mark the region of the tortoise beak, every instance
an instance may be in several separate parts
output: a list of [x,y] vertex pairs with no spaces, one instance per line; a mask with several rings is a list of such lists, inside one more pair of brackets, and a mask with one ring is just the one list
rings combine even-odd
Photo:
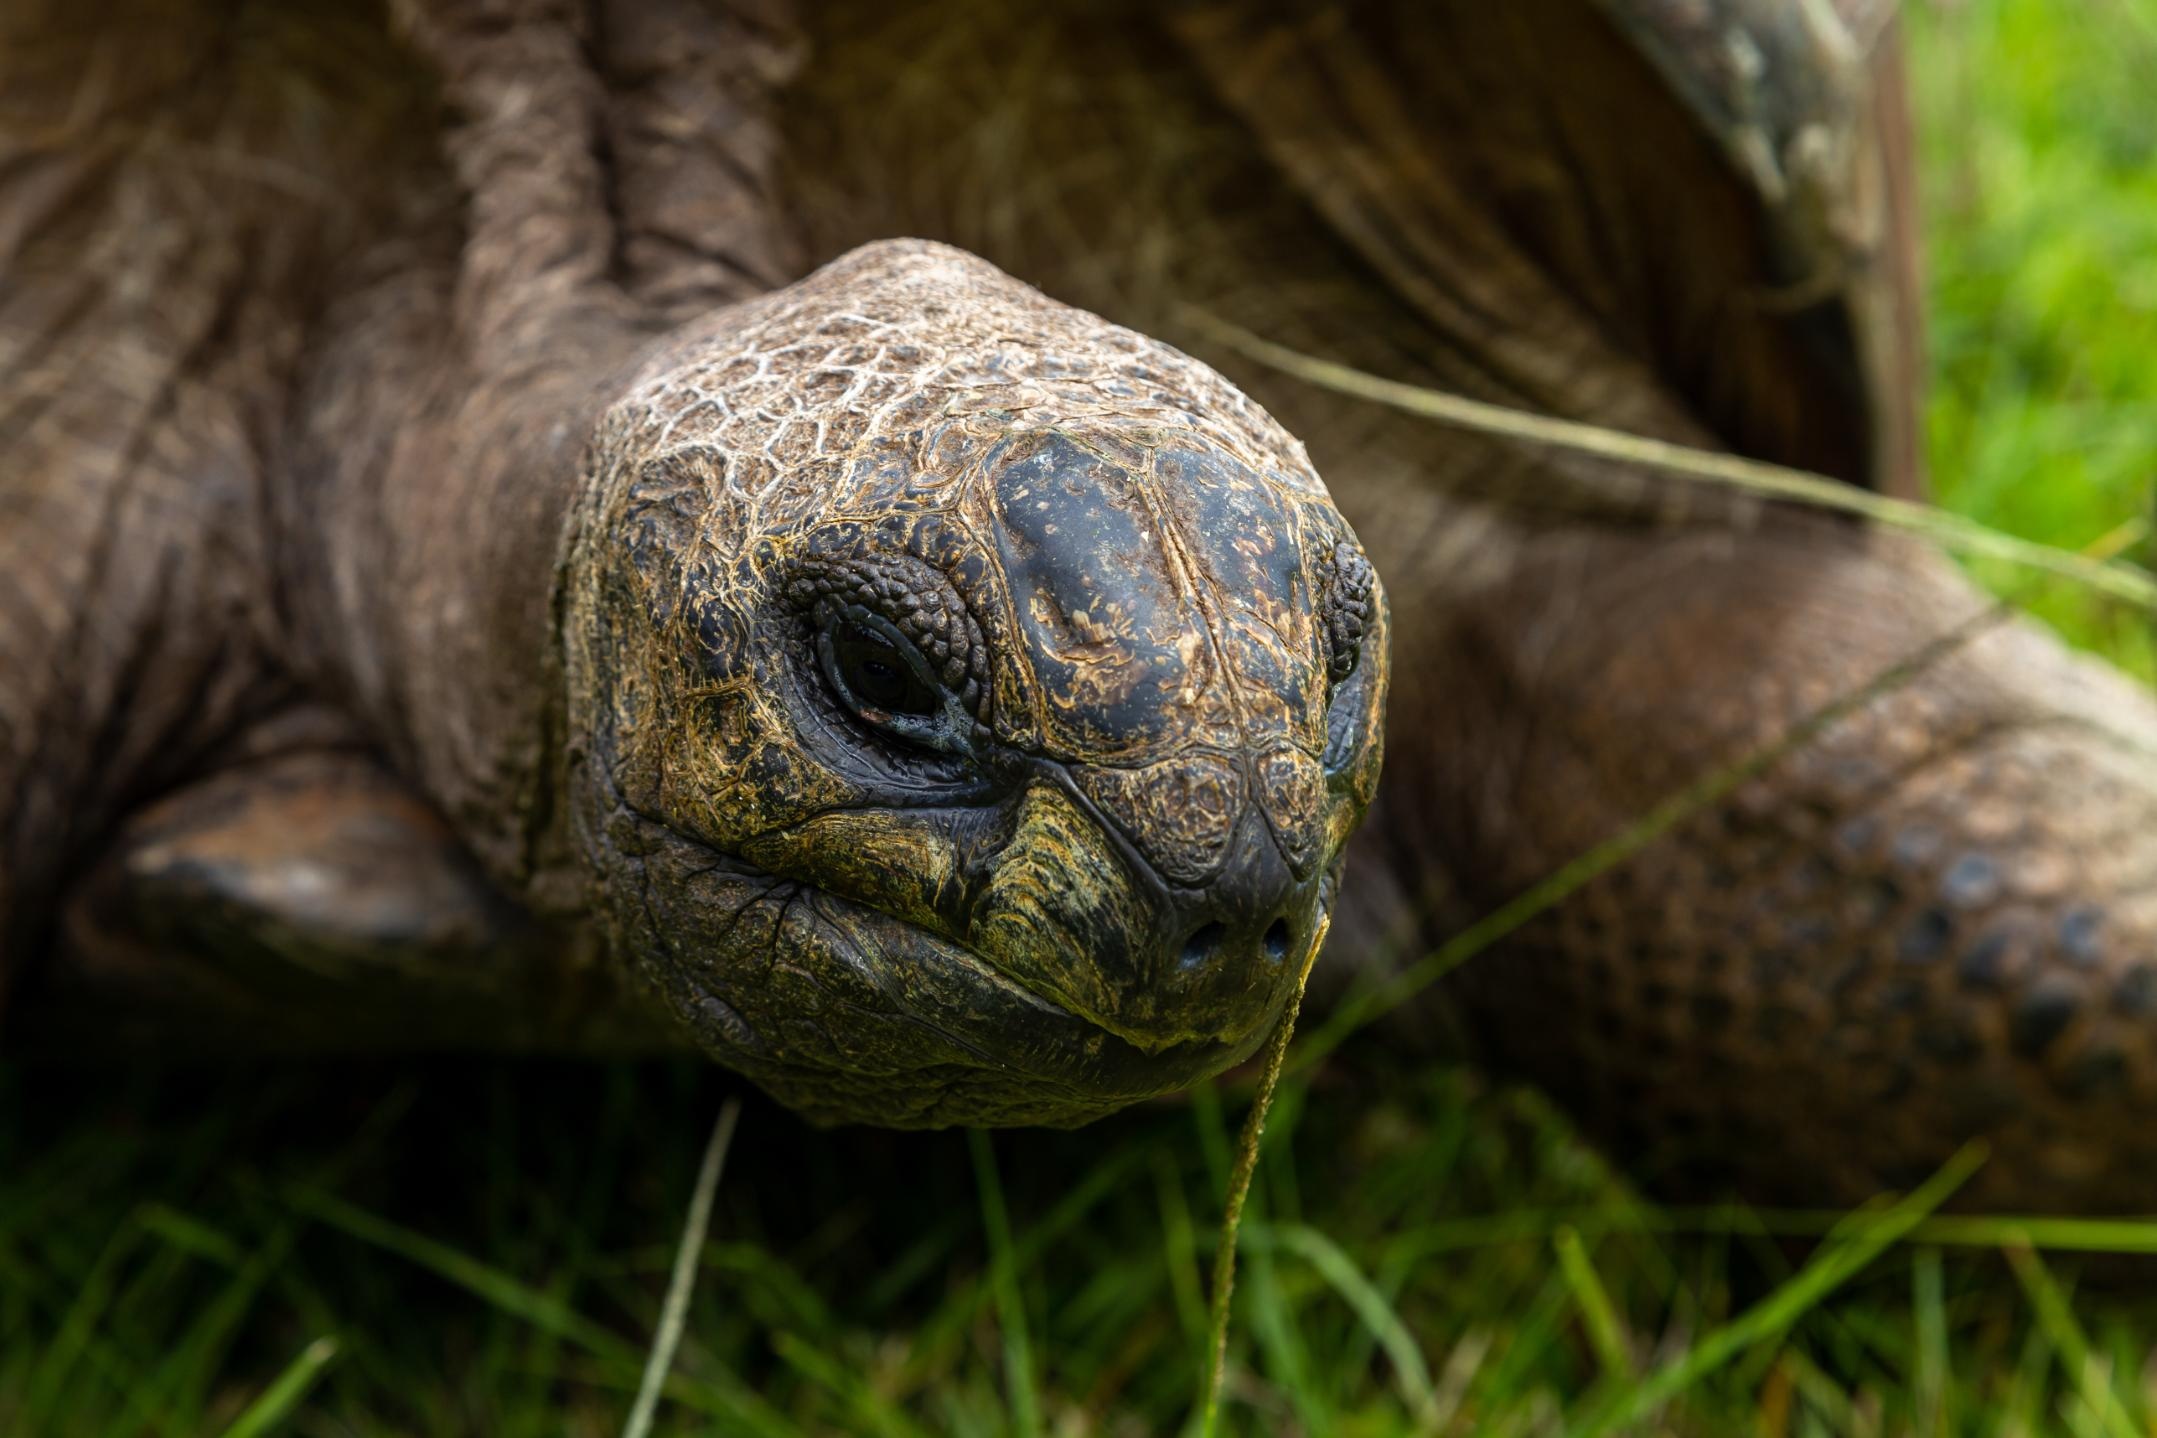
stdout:
[[1162,882],[1111,825],[1098,821],[1083,800],[1060,786],[1041,785],[1024,800],[1017,828],[972,906],[965,939],[969,948],[1016,982],[1147,1054],[1193,1043],[1239,1046],[1272,1021],[1292,991],[1320,926],[1327,874],[1320,870],[1300,879],[1255,808],[1240,815],[1220,868],[1205,883],[1182,889]]

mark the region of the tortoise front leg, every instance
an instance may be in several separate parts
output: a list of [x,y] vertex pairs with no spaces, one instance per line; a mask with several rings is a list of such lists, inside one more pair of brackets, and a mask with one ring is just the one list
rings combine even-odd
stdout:
[[[1680,1189],[1735,1178],[1749,1195],[1849,1202],[1920,1179],[1970,1137],[1989,1138],[1993,1155],[1968,1197],[2001,1208],[2148,1209],[2157,1193],[2157,707],[2149,694],[2002,611],[1929,550],[1810,516],[1775,515],[1754,533],[1576,532],[1533,539],[1503,579],[1449,602],[1400,663],[1382,844],[1441,866],[1488,908],[1641,820],[1666,797],[1770,747],[1848,695],[1869,698],[1462,970],[1448,985],[1500,1062],[1554,1091],[1597,1135]],[[1403,735],[1407,715],[1437,732]]]
[[277,748],[277,740],[130,816],[68,903],[57,958],[40,988],[37,1021],[21,1034],[23,1051],[68,1059],[127,1053],[318,1053],[477,1047],[502,1050],[612,1052],[677,1047],[671,1027],[604,959],[594,936],[575,927],[537,924],[489,885],[448,828],[403,782],[364,752],[297,731],[294,747]]

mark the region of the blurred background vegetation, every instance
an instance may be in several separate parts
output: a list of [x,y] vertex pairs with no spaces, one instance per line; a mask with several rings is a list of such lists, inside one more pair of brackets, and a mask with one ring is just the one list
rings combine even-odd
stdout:
[[[2147,0],[1937,0],[1908,6],[1914,104],[1919,126],[1932,374],[1929,445],[1934,490],[1941,502],[2010,532],[2068,547],[2084,546],[2127,517],[2149,513],[2157,471],[2157,3]],[[2077,642],[2098,649],[2147,678],[2157,671],[2156,633],[2147,618],[2060,585],[2031,601],[2032,607]]]
[[[697,1063],[597,1066],[463,1060],[240,1072],[75,1072],[0,1066],[0,1434],[603,1434],[621,1429],[706,1130],[731,1080]],[[2068,1225],[2034,1233],[2005,1222],[1923,1222],[1893,1246],[1842,1235],[1810,1245],[1833,1216],[1663,1209],[1639,1201],[1534,1098],[1452,1071],[1364,1068],[1286,1087],[1254,1194],[1233,1340],[1228,1431],[1275,1434],[2149,1434],[2157,1412],[2157,1264],[2157,1224]],[[816,1135],[753,1096],[731,1157],[661,1432],[934,1435],[1175,1433],[1189,1420],[1203,1342],[1203,1287],[1241,1090],[1138,1110],[1075,1134]],[[1907,6],[1922,131],[1933,357],[1932,468],[1941,499],[2002,529],[2079,547],[2150,506],[2157,441],[2157,0],[1915,0]],[[2033,603],[2078,642],[2152,674],[2150,623],[2059,585]]]

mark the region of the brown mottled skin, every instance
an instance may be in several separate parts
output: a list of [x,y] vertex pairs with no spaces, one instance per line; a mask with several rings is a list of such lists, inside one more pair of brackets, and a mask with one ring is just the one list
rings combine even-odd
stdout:
[[[618,0],[590,5],[488,4],[143,16],[123,45],[44,13],[11,18],[0,66],[0,944],[11,1040],[622,1047],[677,1033],[620,975],[636,969],[718,1056],[822,1118],[1072,1120],[1218,1067],[1257,1041],[1320,905],[1335,911],[1320,987],[1419,952],[1654,806],[1987,609],[1953,567],[1916,542],[1575,457],[1450,431],[1282,379],[1218,348],[1184,306],[1388,376],[1918,493],[1908,149],[1894,39],[1865,0],[1128,6]],[[1386,1026],[1541,1081],[1630,1162],[1676,1189],[1733,1179],[1760,1196],[1849,1202],[1927,1171],[1971,1135],[1994,1145],[1967,1201],[2016,1208],[2147,1211],[2157,1186],[2157,704],[2021,620],[1996,622],[1531,925]],[[1385,584],[1391,618],[1386,774],[1335,901],[1327,878],[1372,777],[1388,605],[1361,603],[1346,517]],[[845,663],[904,640],[936,694],[904,714],[847,689]],[[897,234],[957,244],[1078,311],[948,249],[855,246]],[[1038,486],[1062,489],[1056,535],[1023,523]]]

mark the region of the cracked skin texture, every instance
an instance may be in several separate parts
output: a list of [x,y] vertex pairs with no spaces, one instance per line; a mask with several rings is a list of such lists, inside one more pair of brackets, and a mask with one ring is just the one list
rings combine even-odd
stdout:
[[[642,971],[721,1055],[823,1117],[1073,1119],[1230,1061],[1270,1010],[1268,934],[1319,906],[1369,769],[1373,663],[1341,670],[1351,637],[1391,648],[1392,744],[1315,982],[1418,955],[1688,784],[1981,613],[1989,601],[1923,545],[1609,464],[1437,428],[1259,371],[1185,323],[1183,303],[1359,368],[1537,411],[1764,457],[1914,497],[1917,304],[1895,47],[1826,42],[1877,6],[1616,0],[1087,4],[440,0],[392,5],[144,6],[125,23],[84,29],[57,2],[10,7],[0,60],[0,862],[0,968],[10,1040],[106,1054],[139,1046],[604,1048],[680,1041],[622,974]],[[1983,631],[1513,936],[1384,1032],[1542,1082],[1626,1162],[1665,1188],[1849,1204],[1929,1170],[1971,1136],[1995,1153],[1960,1201],[1997,1208],[2148,1211],[2157,1167],[2157,708],[2147,694],[2014,620]],[[826,352],[777,406],[722,411],[728,345],[753,351],[741,383],[911,263],[1017,319],[967,341],[1033,372],[945,376],[984,407],[907,465],[964,492],[912,498],[796,405],[845,411],[863,370]],[[1206,357],[1305,443],[1361,549],[1305,526],[1286,548],[1208,542],[1319,515],[1299,452],[1199,365],[1170,364],[1133,329]],[[1096,357],[1095,378],[1165,364],[1191,422],[1108,415],[1025,336]],[[1129,331],[1049,302],[946,249],[886,248],[791,292],[820,263],[892,234],[943,240]],[[1009,417],[1003,466],[972,463],[999,388],[1051,399]],[[902,665],[841,706],[830,674],[904,642]],[[761,470],[773,447],[827,464],[821,491]],[[1178,967],[1193,942],[1244,946],[1214,978]],[[1261,823],[1282,866],[1265,882],[1235,866]],[[1322,750],[1308,710],[1322,677],[1335,691]],[[1393,607],[1355,602],[1366,557]]]

